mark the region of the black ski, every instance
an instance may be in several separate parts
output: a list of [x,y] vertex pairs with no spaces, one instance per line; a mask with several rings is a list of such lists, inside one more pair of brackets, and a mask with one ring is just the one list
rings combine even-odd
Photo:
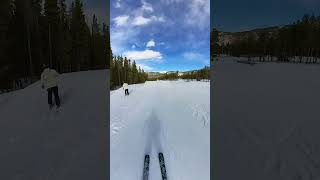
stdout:
[[149,155],[145,155],[144,161],[143,176],[143,180],[148,180],[149,171],[149,167],[150,159]]
[[159,161],[161,170],[162,180],[167,180],[167,175],[166,171],[165,162],[164,158],[163,153],[160,152],[159,155]]

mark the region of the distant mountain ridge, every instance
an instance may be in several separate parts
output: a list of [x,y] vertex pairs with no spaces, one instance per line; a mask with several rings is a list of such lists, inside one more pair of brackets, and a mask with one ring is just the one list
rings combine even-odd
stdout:
[[147,72],[148,76],[148,78],[157,78],[161,77],[166,74],[178,73],[179,76],[181,76],[185,74],[200,71],[198,70],[190,70],[188,71],[175,71],[159,72]]
[[263,28],[257,28],[252,30],[237,32],[228,32],[218,31],[219,35],[219,39],[218,43],[219,45],[223,45],[230,44],[236,40],[241,40],[248,37],[250,34],[254,36],[257,40],[259,32],[260,33],[266,33],[271,34],[276,33],[282,28],[286,27],[290,27],[292,25],[287,25],[283,26],[274,26]]
[[[259,28],[241,32],[228,32],[220,31],[214,27],[211,31],[210,44],[211,57],[210,60],[213,61],[215,56],[216,57],[220,55],[243,56],[250,58],[251,57],[259,57],[259,61],[282,62],[305,63],[318,63],[320,56],[320,30],[320,15],[316,16],[306,14],[301,18],[292,23],[281,26],[272,26],[264,28]],[[303,57],[309,57],[304,61]],[[300,57],[297,59],[294,57]]]

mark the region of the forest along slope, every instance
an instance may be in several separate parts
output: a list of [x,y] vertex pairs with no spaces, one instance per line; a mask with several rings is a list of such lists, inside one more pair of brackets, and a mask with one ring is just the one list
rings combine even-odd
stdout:
[[154,81],[129,86],[130,95],[125,97],[123,89],[119,89],[111,92],[110,108],[111,122],[110,132],[111,140],[111,154],[110,171],[112,180],[120,179],[124,180],[135,179],[142,179],[144,154],[150,154],[150,166],[149,179],[156,180],[160,180],[161,178],[158,156],[158,152],[163,152],[167,168],[168,179],[177,179],[192,180],[197,179],[210,180],[210,141],[210,82],[188,82],[180,80],[178,81]]
[[0,95],[0,110],[1,118],[0,125],[1,129],[0,134],[0,167],[1,171],[0,175],[0,179],[7,180],[19,179],[24,180],[45,179],[49,180],[74,179],[80,180],[97,179],[107,179],[108,174],[105,168],[108,162],[106,141],[107,142],[107,112],[106,108],[108,108],[107,89],[108,85],[107,77],[109,72],[106,70],[61,74],[59,88],[62,105],[59,112],[49,110],[47,102],[47,95],[46,90],[42,90],[40,82],[37,82],[24,89],[13,92]]
[[214,65],[215,81],[213,93],[213,134],[214,150],[213,179],[219,179],[232,180],[241,178],[251,180],[259,179],[266,180],[320,179],[320,145],[319,141],[320,137],[319,129],[320,85],[319,81],[320,73],[320,66],[309,64],[267,63],[259,63],[253,66],[236,62],[237,58],[223,58]]

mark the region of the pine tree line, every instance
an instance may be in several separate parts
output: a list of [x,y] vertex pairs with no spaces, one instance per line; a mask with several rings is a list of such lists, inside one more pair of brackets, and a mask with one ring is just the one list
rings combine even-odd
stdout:
[[183,72],[180,76],[178,71],[174,72],[169,72],[165,73],[159,77],[155,78],[151,78],[147,79],[150,81],[161,80],[175,80],[182,79],[195,80],[210,79],[210,67],[206,66],[204,68],[197,70],[187,72]]
[[211,53],[210,57],[210,61],[213,61],[213,58],[217,56],[220,53],[216,50],[220,49],[218,42],[219,42],[219,34],[218,30],[214,28],[210,33],[210,55]]
[[257,57],[259,61],[293,62],[298,63],[319,63],[318,59],[320,58],[320,16],[317,17],[313,15],[304,15],[302,19],[297,21],[290,25],[285,26],[273,32],[268,32],[264,31],[258,32],[248,32],[244,38],[236,40],[230,44],[218,45],[216,43],[219,38],[214,30],[210,33],[215,35],[211,40],[211,53],[216,54],[226,54],[234,56],[246,56],[250,59]]
[[198,79],[196,80],[208,79],[209,81],[210,77],[210,67],[206,66],[205,67],[199,70],[188,72],[183,74],[180,78],[183,79]]
[[110,43],[109,34],[109,28],[105,23],[99,24],[96,16],[94,16],[90,25],[85,21],[85,16],[81,0],[74,0],[69,8],[66,4],[65,0],[2,0],[0,6],[0,76],[0,89],[11,89],[14,81],[18,79],[25,78],[34,80],[38,79],[42,71],[42,64],[47,64],[54,68],[60,73],[77,71],[95,69],[103,69],[108,68],[108,47]]
[[110,89],[114,89],[121,86],[125,82],[129,84],[132,84],[143,83],[148,79],[148,75],[147,74],[144,70],[139,67],[137,67],[136,62],[121,56],[114,56],[116,57],[112,57],[110,64]]
[[172,72],[168,73],[168,72],[163,74],[163,75],[156,79],[159,80],[175,80],[179,79],[179,73],[177,70],[176,72]]

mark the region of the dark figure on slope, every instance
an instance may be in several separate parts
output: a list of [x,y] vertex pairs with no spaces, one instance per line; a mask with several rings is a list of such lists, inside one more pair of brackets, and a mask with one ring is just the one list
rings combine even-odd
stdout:
[[53,93],[55,99],[55,103],[58,109],[60,106],[60,101],[58,89],[58,81],[57,79],[59,75],[56,71],[57,70],[52,69],[48,66],[47,65],[43,65],[44,69],[41,75],[41,81],[43,90],[45,88],[46,88],[48,93],[48,102],[50,109],[53,107],[52,96]]
[[128,84],[126,83],[123,84],[123,88],[125,91],[125,95],[129,95],[128,86]]

